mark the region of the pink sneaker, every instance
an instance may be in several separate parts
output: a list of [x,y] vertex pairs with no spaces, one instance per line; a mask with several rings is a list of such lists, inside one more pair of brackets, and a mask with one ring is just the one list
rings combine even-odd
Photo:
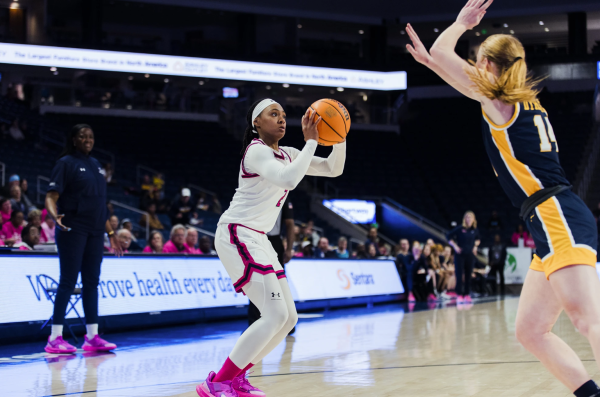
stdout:
[[464,297],[460,295],[457,298],[457,304],[463,304],[464,302]]
[[244,373],[239,375],[232,381],[232,385],[233,389],[237,392],[239,397],[256,397],[254,396],[263,397],[267,394],[255,387],[251,385],[249,381],[246,377],[247,373]]
[[62,336],[58,336],[53,342],[48,337],[48,342],[44,350],[49,353],[60,354],[71,354],[77,351],[76,347],[73,346],[67,342],[63,340]]
[[433,294],[429,294],[428,299],[428,301],[433,301],[433,302],[437,301],[437,297]]
[[411,292],[409,292],[408,297],[408,302],[416,302],[416,300],[413,293]]
[[196,387],[197,394],[202,397],[238,397],[238,393],[232,387],[232,381],[216,382],[212,382],[216,375],[215,372],[210,372],[205,382],[204,382]]
[[447,295],[452,298],[455,299],[457,298],[457,296],[456,292],[452,291],[448,292],[447,291]]
[[472,299],[470,295],[466,295],[464,299],[464,303],[467,304],[472,304]]
[[84,351],[96,352],[109,351],[117,348],[116,344],[108,342],[100,337],[99,335],[95,335],[93,338],[89,339],[87,335],[84,335],[85,341],[82,347]]

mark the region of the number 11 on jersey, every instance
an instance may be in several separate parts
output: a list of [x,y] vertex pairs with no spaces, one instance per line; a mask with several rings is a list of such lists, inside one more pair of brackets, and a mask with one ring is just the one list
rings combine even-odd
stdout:
[[[558,147],[555,135],[551,124],[550,123],[547,117],[544,124],[544,118],[540,115],[534,115],[534,123],[538,129],[538,131],[540,138],[540,152],[552,152],[552,146],[551,142],[555,142],[556,150],[558,153]],[[546,130],[546,123],[548,127]]]

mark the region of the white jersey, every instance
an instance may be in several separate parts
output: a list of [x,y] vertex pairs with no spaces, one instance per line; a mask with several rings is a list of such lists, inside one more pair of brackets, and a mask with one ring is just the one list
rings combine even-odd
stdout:
[[228,209],[224,212],[219,221],[218,225],[231,224],[239,224],[251,229],[265,233],[272,229],[281,211],[282,206],[288,193],[298,185],[305,175],[335,177],[341,175],[344,167],[346,152],[346,142],[334,145],[333,150],[328,159],[314,156],[318,141],[309,140],[301,151],[291,147],[282,147],[276,152],[259,139],[254,139],[247,148],[241,161],[239,177],[239,186]]

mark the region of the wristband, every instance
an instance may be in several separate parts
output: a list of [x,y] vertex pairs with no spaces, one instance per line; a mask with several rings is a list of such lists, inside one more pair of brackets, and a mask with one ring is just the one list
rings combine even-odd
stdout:
[[110,231],[109,233],[108,231],[108,236],[111,237],[115,235],[115,232],[114,231]]

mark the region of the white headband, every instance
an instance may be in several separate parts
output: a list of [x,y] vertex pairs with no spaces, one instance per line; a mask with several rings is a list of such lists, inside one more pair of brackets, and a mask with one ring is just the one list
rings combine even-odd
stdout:
[[252,114],[252,118],[251,121],[253,129],[254,132],[258,133],[255,126],[254,125],[254,120],[268,107],[273,104],[278,104],[277,102],[271,99],[267,98],[267,99],[262,100],[255,108]]

